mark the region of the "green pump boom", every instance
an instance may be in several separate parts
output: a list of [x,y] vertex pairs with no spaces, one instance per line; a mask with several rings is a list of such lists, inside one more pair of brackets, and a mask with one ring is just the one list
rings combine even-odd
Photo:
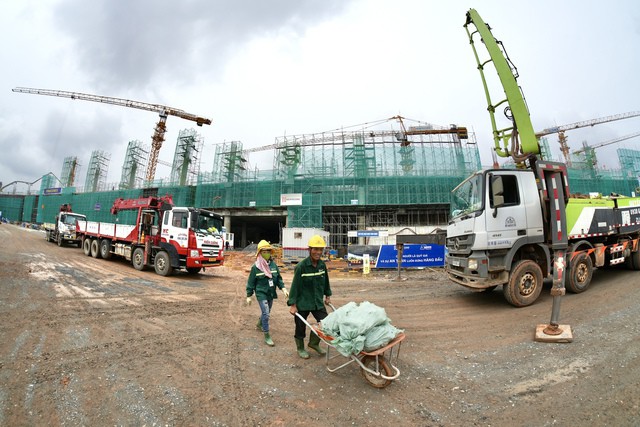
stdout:
[[[488,24],[484,22],[475,9],[470,9],[466,16],[465,28],[476,59],[484,88],[491,120],[496,154],[502,157],[511,157],[518,163],[523,161],[531,155],[540,155],[540,148],[531,121],[529,112],[522,92],[517,82],[518,75],[517,70],[508,57],[501,42],[495,39]],[[493,104],[485,75],[485,65],[493,61],[493,63],[507,98]],[[496,109],[506,102],[505,115],[512,121],[512,126],[498,130],[495,117]],[[490,58],[482,63],[475,46],[474,37],[478,33],[489,54]],[[475,31],[469,30],[470,23],[475,27]]]

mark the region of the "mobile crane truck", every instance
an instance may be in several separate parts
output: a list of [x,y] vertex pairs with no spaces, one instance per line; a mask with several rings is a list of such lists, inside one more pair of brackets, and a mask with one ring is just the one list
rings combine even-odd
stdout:
[[[621,197],[589,198],[571,198],[565,163],[543,161],[524,98],[517,82],[518,74],[500,42],[495,39],[489,27],[472,8],[467,14],[465,25],[483,83],[492,125],[496,154],[514,159],[516,169],[496,168],[478,171],[452,190],[451,215],[447,230],[445,269],[451,281],[475,291],[489,291],[502,285],[504,297],[512,306],[521,307],[533,304],[541,293],[544,279],[553,278],[552,294],[554,302],[551,326],[557,326],[560,296],[564,295],[565,288],[574,293],[584,292],[590,285],[594,268],[624,263],[629,269],[640,270],[640,255],[638,244],[640,233],[640,198]],[[492,61],[507,99],[493,104],[485,76],[485,66]],[[496,108],[506,102],[505,115],[512,125],[498,130],[495,117]],[[475,47],[474,38],[479,35],[491,58],[482,62]]]
[[45,234],[45,239],[50,242],[56,242],[59,246],[63,246],[68,243],[71,244],[76,244],[79,248],[81,244],[81,238],[76,232],[76,221],[86,221],[86,216],[84,215],[72,212],[72,208],[70,204],[62,204],[55,218],[55,222],[52,224],[44,224]]
[[134,268],[141,271],[152,265],[158,275],[169,276],[176,269],[182,269],[195,274],[208,267],[222,266],[224,262],[224,241],[220,233],[223,218],[219,215],[207,210],[188,207],[175,207],[171,196],[167,195],[160,197],[144,197],[137,199],[116,199],[111,209],[111,214],[116,215],[121,211],[133,211],[136,216],[135,223],[131,225],[120,224],[117,218],[115,223],[84,221],[77,221],[77,233],[81,236],[83,252],[87,255],[96,258],[110,259],[113,255],[122,257],[131,262]]

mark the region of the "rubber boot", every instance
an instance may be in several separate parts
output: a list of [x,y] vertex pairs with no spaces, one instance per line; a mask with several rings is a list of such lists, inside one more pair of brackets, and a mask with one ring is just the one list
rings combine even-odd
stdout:
[[270,334],[269,332],[265,332],[264,334],[264,338],[265,342],[268,346],[273,346],[275,345],[270,336]]
[[261,318],[259,318],[257,323],[256,325],[256,329],[262,332],[264,332],[263,328],[262,327],[262,322]]
[[300,358],[307,359],[310,357],[309,353],[305,350],[304,345],[304,340],[302,339],[295,338],[296,345],[297,349],[297,352]]
[[310,336],[308,347],[316,351],[317,353],[321,355],[325,355],[326,353],[320,346],[320,340],[319,336],[312,332]]

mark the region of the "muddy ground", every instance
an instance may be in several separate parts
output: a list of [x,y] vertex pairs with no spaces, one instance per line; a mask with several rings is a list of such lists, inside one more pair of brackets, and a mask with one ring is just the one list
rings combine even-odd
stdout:
[[[535,325],[549,322],[552,302],[547,289],[536,305],[518,309],[508,306],[499,290],[479,295],[449,283],[438,269],[403,272],[401,281],[394,281],[397,272],[375,272],[368,277],[334,268],[331,272],[334,305],[367,300],[385,309],[393,324],[406,332],[398,363],[400,377],[383,390],[371,387],[353,364],[331,374],[320,355],[304,361],[297,356],[293,339],[293,320],[282,298],[276,301],[270,327],[276,347],[266,347],[255,325],[260,310],[255,304],[244,307],[246,273],[251,258],[235,252],[226,266],[196,276],[181,274],[163,278],[150,271],[139,272],[123,261],[94,259],[83,255],[82,250],[48,243],[42,233],[2,223],[0,255],[0,425],[57,425],[282,426],[327,424],[339,426],[396,425],[435,426],[631,426],[640,424],[640,273],[621,269],[597,271],[591,288],[585,294],[565,296],[562,301],[561,323],[571,324],[574,342],[562,344],[534,342]],[[289,286],[293,270],[284,270],[284,279]]]

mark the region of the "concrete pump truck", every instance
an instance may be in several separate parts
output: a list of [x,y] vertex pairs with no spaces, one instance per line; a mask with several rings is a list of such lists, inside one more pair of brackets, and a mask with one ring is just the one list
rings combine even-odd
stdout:
[[[513,158],[516,167],[511,169],[496,167],[476,172],[452,191],[450,220],[447,231],[445,268],[449,278],[454,282],[475,291],[489,291],[501,285],[506,300],[515,307],[523,307],[534,303],[542,291],[543,280],[553,278],[551,293],[554,298],[554,311],[565,288],[574,293],[584,292],[590,285],[594,268],[622,264],[633,270],[640,270],[640,255],[638,244],[640,233],[640,198],[622,197],[578,198],[570,197],[566,164],[543,160],[524,97],[517,82],[518,74],[500,42],[494,38],[488,26],[472,8],[467,14],[465,25],[483,83],[491,121],[496,155]],[[491,63],[497,73],[506,98],[496,103],[492,102],[484,69]],[[499,130],[496,122],[496,110],[503,107],[510,126]],[[482,61],[474,43],[479,36],[488,53],[489,60]]]

